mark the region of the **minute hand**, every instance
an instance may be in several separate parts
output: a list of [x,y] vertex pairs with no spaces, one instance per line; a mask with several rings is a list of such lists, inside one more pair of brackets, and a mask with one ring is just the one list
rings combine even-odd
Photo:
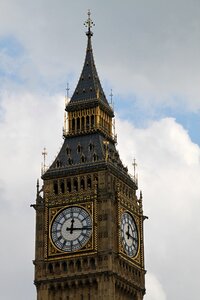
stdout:
[[[78,230],[88,229],[92,229],[92,227],[85,226],[83,227],[75,227],[74,226],[73,231]],[[67,227],[66,230],[68,231],[71,229]]]

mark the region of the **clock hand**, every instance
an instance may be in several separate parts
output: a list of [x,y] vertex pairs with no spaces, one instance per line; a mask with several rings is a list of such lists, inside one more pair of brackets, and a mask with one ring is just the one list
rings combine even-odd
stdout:
[[89,227],[85,226],[83,227],[76,227],[72,229],[75,230],[79,230],[88,229],[92,229],[92,227]]
[[130,226],[128,224],[128,231],[126,233],[128,240],[130,236]]
[[74,229],[73,225],[75,221],[74,222],[74,218],[72,218],[71,223],[70,229],[68,226],[66,229],[68,232],[69,230],[71,235],[72,234]]
[[[85,226],[81,227],[73,227],[73,231],[80,230],[88,229],[92,229],[93,228],[88,226]],[[67,226],[66,231],[70,231],[71,234],[71,228],[68,228]]]
[[138,240],[138,239],[134,237],[129,234],[129,237],[133,240],[137,242]]

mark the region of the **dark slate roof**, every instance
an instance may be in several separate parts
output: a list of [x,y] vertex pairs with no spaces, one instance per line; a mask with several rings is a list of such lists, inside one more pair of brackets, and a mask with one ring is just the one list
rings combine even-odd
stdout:
[[95,65],[92,48],[91,39],[91,34],[87,34],[88,38],[88,44],[87,44],[85,60],[83,68],[76,88],[72,97],[69,103],[66,108],[67,111],[71,111],[77,109],[77,106],[84,106],[88,107],[100,105],[103,108],[112,116],[114,116],[113,111],[109,105],[100,82],[97,71]]
[[104,144],[105,138],[102,134],[98,133],[88,134],[89,135],[80,136],[66,137],[64,142],[60,151],[53,163],[43,176],[44,180],[55,176],[53,174],[65,176],[73,170],[81,169],[85,172],[88,166],[90,166],[90,168],[95,167],[97,171],[99,166],[104,165],[104,170],[106,164],[110,164],[114,166],[117,170],[127,174],[127,168],[124,167],[120,159],[119,154],[115,147],[115,143],[109,142],[108,146],[108,153],[107,151],[108,156],[106,160],[106,149]]

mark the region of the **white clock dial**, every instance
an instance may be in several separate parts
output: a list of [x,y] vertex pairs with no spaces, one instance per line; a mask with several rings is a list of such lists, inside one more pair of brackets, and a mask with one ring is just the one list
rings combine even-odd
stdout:
[[134,219],[130,213],[126,212],[122,214],[121,221],[121,238],[123,247],[125,251],[128,256],[133,257],[137,254],[138,248],[138,233],[136,224]]
[[53,221],[51,229],[51,237],[53,242],[57,248],[65,252],[71,252],[76,251],[82,248],[89,240],[92,233],[92,220],[90,214],[86,210],[81,207],[77,206],[72,206],[63,210],[57,215]]

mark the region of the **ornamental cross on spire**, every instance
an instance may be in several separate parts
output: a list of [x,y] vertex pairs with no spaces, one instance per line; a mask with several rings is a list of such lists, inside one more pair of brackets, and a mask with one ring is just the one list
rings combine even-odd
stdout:
[[91,13],[89,8],[88,11],[88,18],[84,24],[86,28],[87,26],[88,30],[86,34],[89,36],[92,36],[93,34],[91,30],[92,27],[95,26],[95,25],[90,16],[91,16]]

